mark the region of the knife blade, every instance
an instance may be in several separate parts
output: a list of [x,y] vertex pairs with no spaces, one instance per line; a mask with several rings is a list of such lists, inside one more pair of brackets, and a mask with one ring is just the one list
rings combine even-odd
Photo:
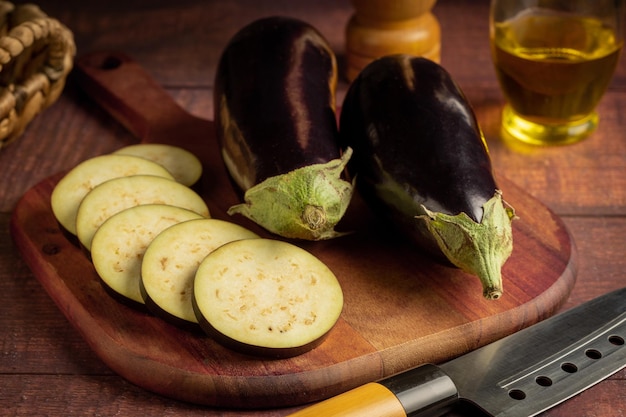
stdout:
[[532,417],[560,403],[626,367],[626,287],[594,299],[457,358],[439,365],[425,364],[376,382],[372,382],[293,413],[291,417],[335,416],[350,417],[429,417],[441,415],[448,411],[459,401],[471,402],[487,414],[496,417]]

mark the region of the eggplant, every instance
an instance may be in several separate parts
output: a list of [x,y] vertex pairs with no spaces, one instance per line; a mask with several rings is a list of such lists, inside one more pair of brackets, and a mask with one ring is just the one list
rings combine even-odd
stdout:
[[291,18],[274,16],[257,20],[242,28],[229,42],[221,55],[215,78],[214,102],[216,131],[223,159],[232,179],[244,194],[244,202],[231,207],[227,213],[244,215],[269,231],[284,237],[311,240],[328,239],[343,235],[333,229],[345,213],[352,196],[353,184],[341,178],[352,151],[340,152],[335,104],[337,77],[336,58],[328,43],[318,31],[307,23]]
[[435,257],[478,277],[482,283],[484,297],[497,300],[502,294],[501,268],[512,252],[513,244],[511,222],[516,217],[514,209],[505,202],[495,180],[487,145],[470,104],[457,84],[442,66],[424,58],[401,54],[382,57],[365,67],[349,88],[343,103],[340,119],[341,146],[352,148],[354,153],[347,167],[351,176],[356,176],[356,187],[364,200],[376,215],[395,227],[420,247]]

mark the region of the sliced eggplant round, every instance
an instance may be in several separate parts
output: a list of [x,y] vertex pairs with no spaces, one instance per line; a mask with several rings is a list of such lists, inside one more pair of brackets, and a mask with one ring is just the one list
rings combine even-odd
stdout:
[[198,158],[192,153],[180,147],[166,144],[148,143],[143,143],[126,146],[115,151],[114,154],[130,155],[144,158],[150,160],[159,164],[166,168],[173,176],[175,180],[186,186],[191,186],[197,182],[201,176],[202,172],[202,164]]
[[164,167],[152,161],[129,155],[115,155],[111,154],[93,157],[82,162],[69,171],[57,184],[51,193],[51,205],[53,213],[60,225],[71,234],[76,235],[76,217],[79,205],[86,194],[96,186],[108,180],[119,177],[142,174],[158,176],[173,179],[171,173]]
[[244,227],[226,221],[215,219],[197,219],[180,223],[170,227],[158,235],[150,244],[145,252],[141,268],[141,293],[144,301],[149,310],[156,315],[176,325],[186,328],[193,328],[198,327],[198,321],[192,306],[193,280],[198,267],[204,258],[214,250],[224,244],[235,240],[255,238],[260,237]]
[[104,182],[92,189],[83,199],[79,206],[76,218],[76,234],[81,244],[87,251],[91,251],[91,241],[96,231],[109,217],[127,208],[144,204],[165,204],[185,208],[193,211],[204,217],[210,217],[209,209],[203,199],[192,189],[171,179],[147,175],[135,175],[125,177],[115,178]]
[[231,207],[228,213],[244,215],[269,231],[283,237],[310,240],[319,240],[341,236],[334,228],[344,215],[352,195],[353,185],[341,177],[351,152],[348,150],[342,154],[338,144],[335,110],[335,91],[337,80],[336,58],[328,43],[316,29],[299,20],[283,17],[269,17],[253,22],[239,31],[227,45],[218,64],[214,92],[215,126],[225,164],[232,178],[244,193],[244,203]]
[[338,320],[343,307],[343,294],[339,283],[332,271],[320,260],[302,248],[286,242],[272,239],[246,239],[225,244],[209,254],[199,266],[195,276],[193,305],[200,324],[207,334],[226,346],[244,353],[274,357],[289,357],[304,353],[319,345]]
[[180,222],[202,218],[199,214],[187,209],[163,204],[147,204],[132,207],[121,211],[107,219],[97,230],[93,237],[91,257],[95,269],[108,291],[118,299],[126,302],[131,305],[145,307],[140,290],[141,266],[144,253],[147,247],[157,235],[167,228]]
[[357,176],[357,187],[365,200],[380,217],[387,220],[429,252],[480,278],[484,296],[490,299],[499,298],[502,293],[501,268],[511,253],[513,245],[511,222],[515,216],[513,209],[502,200],[502,194],[495,181],[487,146],[472,109],[461,90],[444,68],[432,61],[407,55],[394,55],[378,59],[366,67],[349,88],[343,104],[340,125],[342,146],[353,148],[354,154],[348,166],[351,175]]

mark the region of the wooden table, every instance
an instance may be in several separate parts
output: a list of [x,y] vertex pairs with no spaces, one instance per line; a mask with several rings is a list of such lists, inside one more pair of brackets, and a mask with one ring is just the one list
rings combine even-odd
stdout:
[[[242,413],[234,410],[215,410],[171,400],[146,391],[125,381],[105,366],[71,326],[29,270],[11,240],[8,227],[13,207],[26,191],[46,177],[73,166],[89,157],[105,153],[136,141],[124,128],[112,120],[110,116],[78,92],[71,81],[59,101],[34,120],[24,135],[0,152],[0,323],[2,347],[0,354],[0,415],[90,415],[281,416],[290,410],[274,410]],[[503,100],[494,75],[488,46],[488,0],[439,0],[434,10],[442,29],[442,62],[465,91],[485,132],[497,172],[511,179],[563,217],[579,249],[578,281],[563,308],[569,308],[626,284],[626,129],[626,60],[623,56],[611,85],[599,107],[601,122],[598,131],[586,141],[572,146],[553,148],[512,148],[499,139],[498,128]],[[296,1],[222,0],[144,1],[138,0],[112,1],[89,4],[76,0],[60,2],[40,0],[41,8],[70,27],[75,36],[79,54],[99,50],[123,51],[144,66],[181,106],[199,117],[212,118],[212,85],[216,63],[223,47],[236,30],[253,19],[272,14],[290,15],[309,21],[325,35],[341,59],[344,48],[344,27],[352,11],[349,0]],[[541,415],[545,416],[622,416],[626,407],[626,371],[621,371],[607,380]],[[458,410],[456,416],[475,415],[471,410]],[[340,86],[340,100],[347,86],[344,79]]]

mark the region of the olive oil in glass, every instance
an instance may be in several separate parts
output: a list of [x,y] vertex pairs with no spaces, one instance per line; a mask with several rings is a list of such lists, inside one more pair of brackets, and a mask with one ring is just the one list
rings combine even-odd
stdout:
[[598,126],[598,116],[595,108],[608,86],[618,61],[623,42],[612,27],[608,27],[598,18],[557,11],[531,7],[504,21],[492,23],[491,41],[493,58],[497,75],[503,92],[507,100],[502,117],[503,132],[521,141],[536,144],[562,144],[576,142],[586,137]]

